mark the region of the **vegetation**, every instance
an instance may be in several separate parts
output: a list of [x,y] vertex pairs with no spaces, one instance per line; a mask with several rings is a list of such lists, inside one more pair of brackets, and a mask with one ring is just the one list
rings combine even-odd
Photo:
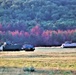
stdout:
[[[9,53],[5,52],[1,52],[0,55],[0,66],[3,67],[28,67],[33,66],[35,68],[48,68],[51,69],[49,68],[60,69],[71,70],[75,70],[76,68],[76,58],[75,60],[76,56],[76,51],[72,50],[74,49],[68,49],[66,52],[66,49],[63,49],[59,48],[61,49],[57,48],[59,49],[55,48],[56,49],[50,48],[40,48],[42,49],[38,49],[38,52],[36,48],[36,52],[32,53],[34,52],[28,52],[30,53],[24,52],[7,52]],[[61,51],[63,52],[58,52]]]
[[54,69],[49,70],[45,70],[41,69],[42,70],[36,69],[36,71],[34,72],[24,71],[23,68],[15,68],[17,67],[13,68],[11,68],[7,67],[9,68],[3,67],[1,68],[0,69],[0,75],[76,75],[76,72],[75,71],[63,70],[52,70]]
[[76,16],[75,18],[76,14],[76,0],[70,0],[72,1],[68,0],[67,1],[65,0],[57,0],[59,1],[55,0],[0,0],[0,23],[2,24],[4,32],[6,30],[14,31],[12,30],[17,30],[22,31],[20,30],[29,31],[30,28],[34,27],[37,23],[41,25],[40,26],[44,28],[45,31],[46,29],[49,30],[49,29],[56,30],[61,29],[59,30],[75,29],[76,27]]
[[45,75],[43,74],[48,75],[52,75],[50,74],[55,75],[60,75],[58,74],[63,75],[76,75],[76,51],[73,51],[76,49],[69,49],[53,48],[39,48],[34,52],[28,52],[30,53],[26,52],[22,51],[23,52],[0,52],[0,75],[14,75],[12,74],[19,75],[31,75],[29,74],[34,75]]
[[[8,40],[12,42],[12,41],[14,42],[25,43],[23,42],[30,43],[37,46],[42,45],[59,45],[66,41],[70,41],[68,40],[76,42],[76,38],[75,40],[76,34],[76,12],[75,14],[76,10],[76,0],[57,0],[59,1],[55,0],[0,0],[0,41],[4,41],[3,42]],[[71,30],[74,30],[72,34],[70,34]],[[67,35],[67,36],[65,35],[66,33]],[[60,30],[60,34],[59,32]],[[68,32],[69,30],[69,34]],[[56,37],[57,35],[57,39]]]
[[6,31],[8,32],[2,31],[4,32],[0,31],[0,37],[1,41],[11,41],[13,43],[17,43],[22,44],[27,43],[31,44],[35,46],[58,46],[65,42],[66,41],[76,42],[76,30],[72,30],[62,31],[60,30],[56,31],[48,30],[44,31],[38,26],[36,26],[33,28],[28,32],[21,31],[19,32],[18,30],[16,31],[11,32],[13,31]]

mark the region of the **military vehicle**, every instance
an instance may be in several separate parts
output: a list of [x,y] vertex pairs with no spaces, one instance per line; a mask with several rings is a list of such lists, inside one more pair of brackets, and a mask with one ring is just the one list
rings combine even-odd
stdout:
[[10,42],[4,42],[3,46],[2,44],[0,48],[2,51],[20,51],[22,46],[23,45],[9,43]]
[[34,51],[35,49],[36,48],[32,45],[28,44],[24,44],[21,49],[27,51]]
[[64,48],[76,48],[76,43],[68,42],[66,42],[62,44],[61,47]]
[[13,44],[9,42],[4,42],[0,47],[0,51],[18,51],[22,50],[29,51],[34,51],[35,49],[35,47],[33,45],[27,44],[22,45],[18,44]]

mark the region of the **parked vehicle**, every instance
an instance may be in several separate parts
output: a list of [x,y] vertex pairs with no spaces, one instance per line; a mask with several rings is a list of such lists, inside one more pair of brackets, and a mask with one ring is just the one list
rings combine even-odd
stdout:
[[22,50],[29,51],[34,51],[35,49],[36,48],[32,45],[28,44],[21,45],[17,44],[13,44],[9,42],[4,42],[0,47],[0,51],[18,51]]
[[76,43],[66,42],[62,44],[61,47],[64,48],[76,48]]
[[4,44],[0,46],[0,50],[3,51],[20,51],[22,46],[23,45],[13,44],[5,42],[4,42]]
[[28,44],[24,44],[21,49],[27,51],[34,51],[35,49],[36,48],[32,45]]

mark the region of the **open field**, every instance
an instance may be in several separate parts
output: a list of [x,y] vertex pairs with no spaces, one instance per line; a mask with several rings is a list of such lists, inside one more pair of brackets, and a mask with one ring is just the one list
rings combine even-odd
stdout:
[[[27,52],[23,51],[15,52],[0,52],[0,75],[76,75],[76,48],[63,48],[55,47],[57,48],[53,47],[49,48],[51,47],[37,47],[35,51],[33,52]],[[28,68],[31,67],[35,67],[33,68],[37,71],[33,72],[28,72],[24,71],[24,68]]]

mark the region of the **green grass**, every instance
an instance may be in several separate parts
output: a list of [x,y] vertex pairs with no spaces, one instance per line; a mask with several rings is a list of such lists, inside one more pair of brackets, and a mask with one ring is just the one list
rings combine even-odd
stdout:
[[75,71],[67,70],[52,70],[54,69],[47,70],[39,69],[35,69],[35,71],[34,72],[28,71],[24,71],[24,68],[15,68],[17,67],[13,68],[11,68],[7,67],[9,68],[3,67],[1,67],[0,70],[0,75],[76,75],[76,72]]

